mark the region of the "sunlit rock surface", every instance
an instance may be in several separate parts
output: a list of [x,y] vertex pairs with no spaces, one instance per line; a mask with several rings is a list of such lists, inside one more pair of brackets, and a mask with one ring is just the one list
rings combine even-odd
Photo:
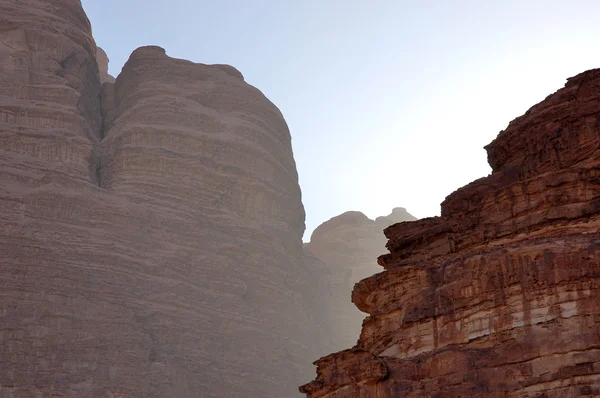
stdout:
[[225,65],[203,65],[169,58],[159,46],[136,49],[113,85],[107,75],[107,60],[94,43],[89,23],[78,0],[0,0],[0,397],[285,397],[297,395],[297,385],[311,376],[310,361],[325,350],[321,298],[306,265],[301,240],[304,228],[304,215],[288,129],[278,109],[233,68]]
[[305,245],[305,251],[325,264],[319,269],[313,272],[319,276],[322,291],[328,293],[326,305],[330,308],[328,312],[331,324],[333,341],[329,343],[335,351],[355,344],[365,314],[357,309],[350,301],[351,294],[354,284],[367,277],[381,271],[380,267],[373,261],[385,248],[386,239],[383,233],[383,229],[393,224],[403,221],[416,220],[414,216],[410,215],[404,208],[395,208],[388,216],[378,217],[374,222],[361,212],[352,211],[344,213],[327,221],[319,226],[312,234],[310,242]]
[[551,398],[600,395],[600,140],[598,119],[600,115],[600,70],[591,70],[569,79],[566,86],[513,121],[487,148],[492,174],[455,191],[442,203],[442,216],[394,225],[385,230],[390,253],[378,258],[385,271],[362,281],[354,288],[352,299],[358,308],[370,315],[365,321],[356,347],[319,359],[317,379],[300,388],[309,397],[540,397]]

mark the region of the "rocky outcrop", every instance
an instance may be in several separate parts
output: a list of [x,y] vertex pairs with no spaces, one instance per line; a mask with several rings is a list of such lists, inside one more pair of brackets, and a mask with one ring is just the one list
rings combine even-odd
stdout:
[[386,228],[397,223],[408,221],[414,221],[418,219],[408,212],[405,208],[401,207],[395,207],[389,215],[377,217],[375,220],[375,224],[377,228],[380,235],[383,235],[382,231]]
[[389,252],[378,260],[385,271],[359,282],[353,290],[352,301],[367,314],[359,340],[354,350],[333,354],[318,361],[317,380],[300,388],[309,397],[548,397],[600,395],[600,178],[599,122],[600,112],[600,70],[591,70],[569,79],[566,86],[516,119],[486,148],[493,173],[458,190],[443,202],[441,216],[392,226],[385,230]]
[[333,218],[322,224],[312,233],[310,242],[305,245],[305,252],[321,261],[323,265],[315,269],[314,273],[320,276],[321,290],[329,294],[326,300],[331,325],[333,341],[329,344],[335,351],[355,344],[364,315],[350,301],[351,292],[355,283],[380,271],[373,259],[379,255],[385,246],[386,239],[382,232],[384,228],[402,221],[417,220],[403,208],[397,207],[388,216],[378,217],[374,222],[361,212],[350,211]]
[[101,84],[106,82],[111,83],[115,83],[115,78],[111,75],[110,75],[108,71],[109,59],[105,51],[101,47],[97,47],[96,57],[98,65],[100,76]]
[[291,397],[298,383],[310,376],[310,360],[325,350],[314,343],[322,340],[320,298],[305,262],[301,239],[304,228],[304,215],[288,129],[278,109],[231,66],[203,65],[169,58],[160,47],[145,47],[135,51],[114,83],[100,81],[106,65],[92,38],[90,26],[78,0],[0,0],[0,370],[0,397]]

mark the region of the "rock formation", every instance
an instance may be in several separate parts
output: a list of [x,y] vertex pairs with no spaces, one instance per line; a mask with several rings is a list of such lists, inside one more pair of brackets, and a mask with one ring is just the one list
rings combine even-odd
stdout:
[[108,71],[109,59],[105,51],[101,47],[97,47],[96,57],[99,69],[101,84],[106,82],[111,83],[115,83],[115,78],[111,75],[110,75]]
[[160,47],[145,47],[135,51],[114,84],[107,77],[106,60],[93,41],[89,22],[78,0],[0,0],[0,370],[0,397],[278,397],[292,396],[298,384],[310,376],[310,360],[323,351],[315,342],[323,341],[319,294],[305,264],[301,239],[304,228],[304,215],[288,129],[278,109],[231,66],[205,65],[169,58]]
[[350,300],[352,288],[357,282],[380,271],[380,269],[373,260],[384,250],[386,240],[382,229],[402,221],[417,220],[404,209],[399,207],[394,209],[388,216],[378,217],[374,222],[361,212],[350,211],[333,218],[322,224],[312,233],[310,242],[305,245],[305,252],[324,263],[314,270],[315,275],[320,275],[321,291],[330,293],[326,300],[333,336],[333,341],[326,344],[336,351],[355,344],[365,315],[356,309]]
[[553,398],[600,394],[600,70],[591,70],[569,79],[567,85],[516,119],[486,148],[493,173],[456,191],[443,202],[441,216],[392,226],[385,230],[389,252],[378,261],[386,270],[362,281],[353,289],[352,300],[359,309],[368,313],[356,347],[319,359],[316,380],[300,388],[309,397],[538,397]]

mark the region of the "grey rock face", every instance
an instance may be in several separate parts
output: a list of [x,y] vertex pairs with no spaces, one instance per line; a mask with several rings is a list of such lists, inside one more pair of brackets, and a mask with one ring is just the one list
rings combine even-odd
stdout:
[[322,335],[319,294],[304,259],[301,238],[304,228],[304,215],[288,129],[278,109],[231,66],[203,65],[170,58],[159,47],[145,47],[135,51],[114,84],[107,80],[105,63],[91,36],[90,25],[78,1],[0,0],[0,291],[0,369],[0,397],[292,397],[298,384],[312,376],[311,359],[332,349],[318,347]]

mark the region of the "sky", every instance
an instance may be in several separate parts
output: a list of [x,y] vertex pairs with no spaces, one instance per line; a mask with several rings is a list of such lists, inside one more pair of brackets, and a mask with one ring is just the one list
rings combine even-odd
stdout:
[[346,211],[357,210],[372,218],[389,214],[394,207],[404,207],[417,218],[439,215],[441,202],[456,189],[491,172],[484,148],[511,121],[564,85],[567,78],[600,65],[600,3],[596,1],[512,0],[492,1],[470,0],[212,0],[81,0],[92,24],[95,42],[109,54],[111,74],[116,76],[134,48],[152,44],[165,48],[169,56],[206,64],[223,63],[233,65],[243,73],[246,81],[259,89],[281,110],[289,126],[307,216],[305,241],[319,224]]

